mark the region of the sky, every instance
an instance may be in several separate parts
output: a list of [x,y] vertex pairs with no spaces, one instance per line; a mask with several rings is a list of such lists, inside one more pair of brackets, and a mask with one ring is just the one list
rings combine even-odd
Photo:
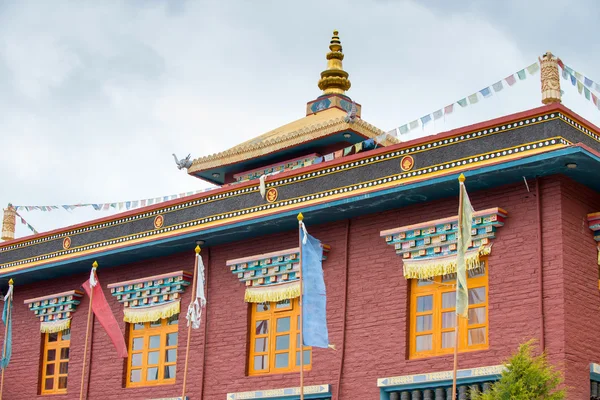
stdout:
[[[394,1],[390,0],[286,1],[161,1],[157,0],[117,1],[18,1],[0,1],[0,205],[41,205],[122,202],[199,190],[212,186],[177,169],[171,153],[181,158],[190,153],[195,158],[218,152],[304,116],[305,104],[321,94],[317,86],[333,29],[338,29],[345,54],[344,65],[353,85],[347,94],[362,105],[362,118],[385,132],[428,114],[484,88],[535,62],[545,51],[551,51],[576,70],[600,83],[600,53],[595,51],[600,5],[597,0],[562,1],[548,0]],[[431,134],[541,106],[539,73],[499,93],[411,133],[410,138]],[[115,213],[88,209],[19,212],[39,233]],[[563,80],[563,104],[600,127],[600,111]],[[17,222],[17,238],[31,234],[27,227]]]

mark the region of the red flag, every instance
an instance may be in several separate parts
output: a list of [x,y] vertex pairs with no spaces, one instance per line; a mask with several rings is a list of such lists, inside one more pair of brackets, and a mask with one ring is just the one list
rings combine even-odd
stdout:
[[511,75],[505,78],[505,79],[507,83],[511,86],[515,84],[516,83],[516,79],[515,79],[514,75]]
[[[93,290],[92,310],[107,333],[116,349],[118,353],[119,357],[126,358],[128,357],[127,349],[123,335],[113,314],[108,303],[96,276],[95,278],[96,284],[91,289],[90,284],[90,280],[88,280],[82,285],[89,297],[91,294],[91,290]],[[93,270],[91,274],[95,274]]]

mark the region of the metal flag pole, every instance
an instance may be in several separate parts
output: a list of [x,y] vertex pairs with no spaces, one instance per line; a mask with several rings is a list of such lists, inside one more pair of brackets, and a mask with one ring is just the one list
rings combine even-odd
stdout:
[[[8,303],[6,323],[5,330],[3,350],[2,356],[4,357],[6,353],[7,345],[7,339],[9,322],[11,317],[11,312],[13,297],[12,290],[8,299],[7,298]],[[0,386],[0,400],[3,398],[4,373],[6,368],[5,366],[2,370]],[[12,286],[14,283],[12,277],[9,281],[9,286]]]
[[[94,286],[92,286],[90,281],[90,291],[88,312],[88,316],[87,321],[85,343],[84,348],[83,363],[81,380],[80,393],[80,400],[83,400],[84,396],[84,380],[86,373],[86,362],[88,346],[88,342],[90,334],[90,330],[91,322],[93,316],[93,312],[92,308],[94,291]],[[94,275],[98,265],[97,260],[92,263]]]
[[[188,321],[188,331],[186,347],[186,353],[184,367],[183,385],[182,390],[182,395],[181,399],[185,400],[186,387],[188,366],[189,353],[191,336],[192,325],[191,321]],[[201,249],[198,244],[195,249],[196,256],[195,260],[193,280],[192,287],[192,296],[196,296],[197,281],[198,271],[198,262],[200,255]]]
[[[455,336],[454,351],[453,374],[452,395],[452,400],[456,399],[456,387],[457,375],[458,355],[459,333],[459,324],[460,320],[457,312],[456,314]],[[462,184],[464,183],[465,179],[464,175],[462,173],[458,178],[459,182],[459,192],[458,227],[458,242],[460,242],[462,238],[460,237],[461,233],[462,222],[463,196]],[[458,280],[458,264],[457,266],[456,287],[458,288],[459,283]]]
[[302,234],[303,216],[300,212],[297,217],[298,221],[299,237],[299,264],[300,298],[299,302],[300,310],[300,324],[299,328],[300,332],[300,400],[304,400],[304,356],[303,333],[303,301],[302,297],[303,293],[303,284],[302,267],[303,269],[302,260]]

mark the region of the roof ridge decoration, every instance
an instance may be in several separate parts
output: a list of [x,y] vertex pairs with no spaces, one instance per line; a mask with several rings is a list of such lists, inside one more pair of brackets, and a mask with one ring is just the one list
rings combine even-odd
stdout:
[[326,58],[328,60],[326,69],[320,73],[321,78],[318,83],[318,87],[323,91],[323,94],[343,94],[352,87],[349,78],[348,80],[349,75],[343,68],[342,62],[344,58],[341,42],[338,31],[334,29],[332,38],[329,45],[330,52],[327,53]]
[[70,328],[72,313],[74,313],[83,295],[83,292],[75,290],[24,300],[24,302],[40,321],[40,332],[45,333],[53,333],[62,331],[66,329]]
[[118,301],[124,305],[124,321],[130,323],[138,323],[151,322],[170,317],[180,312],[180,298],[186,287],[189,286],[192,280],[192,273],[184,271],[178,271],[169,273],[127,281],[110,284],[107,287],[111,289],[111,293]]
[[[456,261],[458,222],[458,216],[452,217],[381,231],[380,236],[385,238],[387,244],[395,246],[396,253],[402,256],[403,262],[403,270],[405,279],[428,279],[437,276],[456,273],[457,266]],[[480,256],[490,255],[492,245],[491,240],[495,238],[496,228],[504,225],[504,220],[507,216],[507,212],[499,208],[493,208],[475,212],[472,224],[472,231],[473,239],[465,257],[468,271],[480,267]]]
[[[374,139],[386,132],[361,119],[357,119],[352,125],[344,120],[347,113],[341,110],[333,109],[328,110],[328,114],[337,114],[338,116],[300,127],[286,133],[285,129],[277,128],[250,141],[238,145],[227,150],[198,158],[193,161],[192,166],[188,169],[188,173],[199,172],[209,168],[237,162],[268,154],[283,147],[288,147],[326,136],[330,134],[346,130],[352,130],[370,139]],[[398,143],[397,139],[387,135],[385,145]],[[316,116],[308,116],[296,121],[308,120],[307,122]],[[273,135],[277,133],[274,138],[264,137],[266,135]]]
[[597,213],[592,213],[587,215],[589,224],[589,228],[593,231],[594,231],[594,238],[598,243],[598,265],[600,265],[600,212],[595,212]]
[[[251,303],[276,302],[300,297],[299,266],[299,247],[225,261],[232,273],[236,275],[240,281],[246,285],[245,301]],[[327,260],[326,253],[330,251],[330,246],[323,244],[323,260]]]

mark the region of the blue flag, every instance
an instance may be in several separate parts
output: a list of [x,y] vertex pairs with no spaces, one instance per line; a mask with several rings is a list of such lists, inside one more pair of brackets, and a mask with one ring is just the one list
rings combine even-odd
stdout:
[[322,266],[323,250],[320,241],[311,236],[304,230],[302,244],[302,269],[303,291],[302,297],[303,327],[303,345],[316,347],[327,348],[329,344],[326,314],[326,291]]
[[[1,369],[5,369],[9,364],[12,352],[12,285],[9,285],[9,291],[5,298],[3,311],[2,318],[3,323],[7,326],[7,333],[5,339],[5,345],[6,351],[2,354],[2,358],[0,361],[0,365]],[[9,305],[10,303],[11,316],[8,315],[9,311]]]

